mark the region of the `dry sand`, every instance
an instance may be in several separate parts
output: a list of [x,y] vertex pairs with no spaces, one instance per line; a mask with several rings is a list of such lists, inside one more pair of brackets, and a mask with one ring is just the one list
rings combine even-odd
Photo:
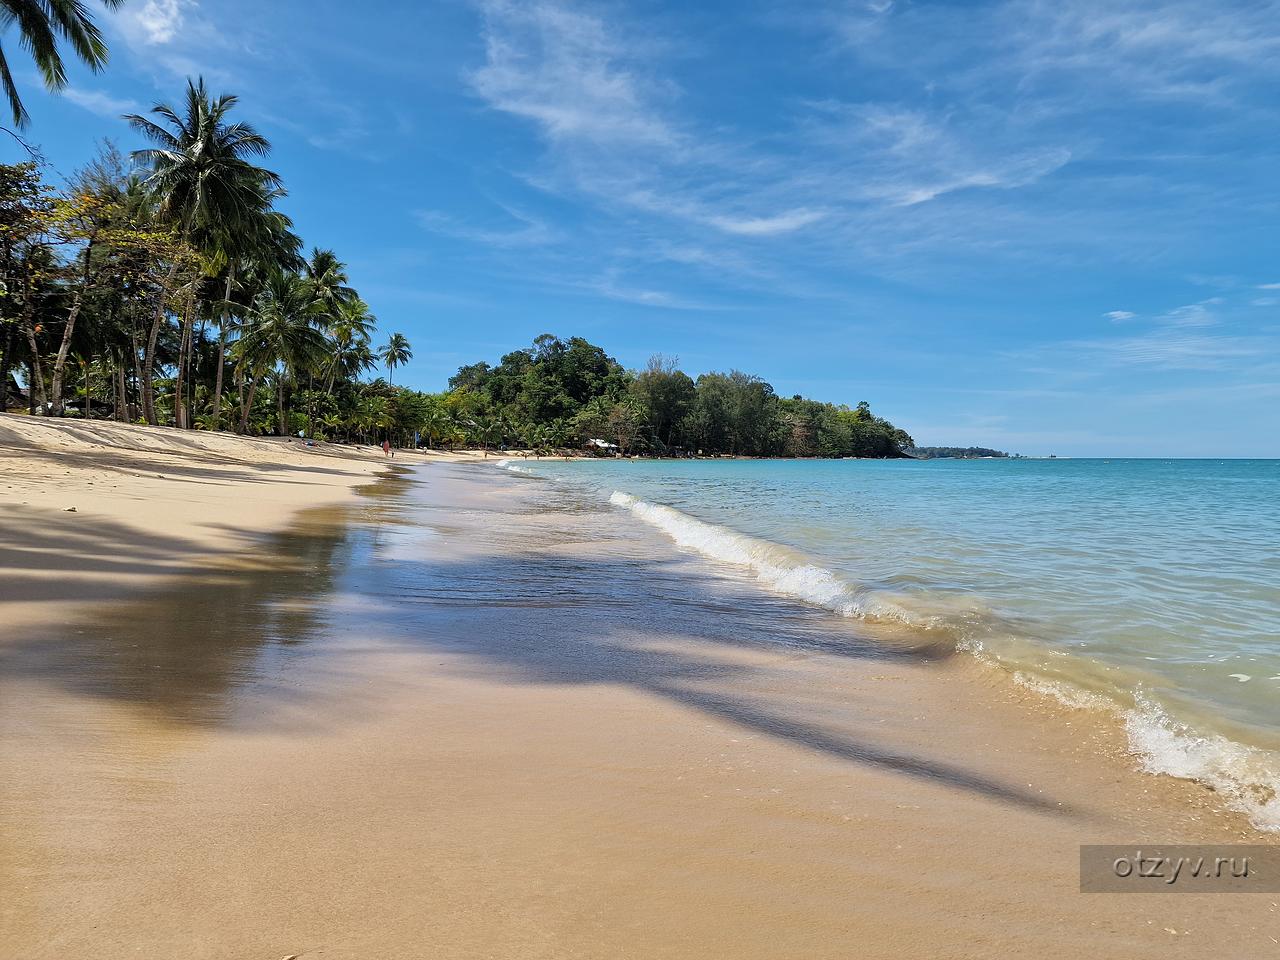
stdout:
[[[761,595],[684,555],[621,512],[564,501],[536,483],[463,464],[367,483],[384,464],[227,438],[128,430],[103,449],[88,448],[83,426],[21,424],[20,446],[2,462],[28,471],[14,499],[29,501],[5,530],[5,581],[16,571],[0,641],[0,957],[383,958],[978,958],[1020,955],[1134,958],[1280,955],[1280,895],[1084,895],[1076,890],[1080,842],[1269,842],[1195,785],[1136,773],[1117,730],[1018,688],[969,660],[863,642],[819,613]],[[74,584],[112,597],[116,563],[151,584],[147,593],[59,613]],[[308,502],[317,505],[267,544],[260,537]],[[40,594],[42,569],[63,591]],[[205,554],[226,561],[194,574]],[[156,540],[159,509],[174,517]]]

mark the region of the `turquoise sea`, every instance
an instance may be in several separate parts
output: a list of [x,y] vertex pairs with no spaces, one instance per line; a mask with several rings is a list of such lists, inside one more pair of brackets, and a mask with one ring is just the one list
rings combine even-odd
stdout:
[[834,617],[889,625],[955,646],[1010,671],[1014,679],[1085,709],[1118,712],[1126,725],[1131,749],[1146,769],[1204,781],[1261,827],[1280,830],[1280,460],[1014,459],[907,461],[538,461],[504,460],[508,469],[565,486],[659,528],[681,548],[699,554],[731,576],[753,578],[760,587],[829,609]]

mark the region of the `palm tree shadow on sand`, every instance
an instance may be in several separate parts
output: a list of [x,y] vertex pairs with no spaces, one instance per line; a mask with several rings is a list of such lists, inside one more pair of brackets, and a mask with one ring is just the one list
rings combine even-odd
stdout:
[[[784,712],[743,695],[754,669],[733,651],[752,648],[882,661],[933,661],[949,653],[938,646],[894,647],[833,629],[828,614],[743,589],[736,594],[677,560],[633,559],[531,550],[448,552],[385,550],[383,542],[404,522],[393,495],[364,506],[364,523],[315,522],[276,538],[263,564],[192,580],[139,601],[118,605],[93,622],[45,632],[8,648],[0,659],[0,675],[32,677],[62,685],[74,693],[128,704],[170,723],[271,727],[292,707],[316,695],[290,678],[308,670],[333,668],[351,637],[376,637],[396,650],[457,653],[476,675],[509,683],[613,685],[641,690],[759,733],[849,762],[940,784],[1036,812],[1067,815],[1073,811],[1057,802],[967,769],[961,764],[898,753],[860,740],[792,706]],[[323,703],[308,703],[308,724],[324,723]],[[340,599],[360,596],[359,614],[347,612]]]

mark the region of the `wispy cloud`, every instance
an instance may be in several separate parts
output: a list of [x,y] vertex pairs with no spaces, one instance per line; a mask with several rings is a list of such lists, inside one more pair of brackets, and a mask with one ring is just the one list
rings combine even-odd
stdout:
[[470,76],[475,89],[494,108],[535,121],[546,136],[553,141],[582,140],[612,143],[672,145],[678,136],[648,104],[654,86],[628,66],[626,47],[611,36],[602,19],[554,2],[519,3],[512,0],[483,0],[480,5],[484,20],[485,63]]
[[416,212],[415,217],[424,228],[433,232],[492,247],[503,248],[538,247],[556,242],[560,234],[546,222],[513,207],[501,205],[511,225],[495,227],[482,227],[460,221],[455,217],[435,210],[423,210]]
[[1214,336],[1186,333],[1174,328],[1160,328],[1139,336],[1112,340],[1081,341],[1071,345],[1093,354],[1103,361],[1122,366],[1147,366],[1163,370],[1222,370],[1231,368],[1241,361],[1265,356],[1271,347],[1259,337],[1233,336]]
[[[1147,369],[1154,371],[1181,371],[1222,372],[1234,374],[1259,373],[1268,358],[1280,352],[1280,337],[1247,326],[1239,320],[1244,302],[1232,303],[1220,296],[1180,306],[1156,315],[1141,325],[1141,331],[1125,335],[1070,340],[1047,344],[1022,353],[1022,359],[1047,364],[1047,369],[1099,371],[1100,367]],[[1138,316],[1128,311],[1113,311],[1103,315],[1131,330]]]
[[[1280,33],[1275,0],[1220,7],[1209,17],[1198,0],[1080,0],[1067,4],[1046,0],[1002,0],[949,7],[931,4],[900,4],[878,13],[861,4],[841,4],[831,8],[822,25],[868,64],[902,61],[930,67],[930,74],[944,76],[943,84],[953,87],[1003,84],[1005,96],[1037,97],[1037,109],[1077,110],[1079,97],[1107,92],[1127,102],[1137,98],[1226,103],[1245,77],[1279,73]],[[954,62],[959,43],[980,57],[948,72],[939,69]]]
[[[922,207],[953,193],[1016,190],[1042,181],[1070,162],[1072,152],[1063,145],[1010,141],[999,117],[976,118],[891,104],[800,102],[791,105],[790,137],[766,143],[682,109],[684,96],[663,61],[660,40],[634,42],[634,36],[649,36],[643,26],[610,21],[599,8],[557,0],[520,4],[507,0],[479,0],[485,60],[466,76],[474,92],[492,109],[530,122],[546,147],[540,165],[526,175],[527,182],[541,189],[588,200],[600,216],[610,218],[637,213],[669,221],[668,246],[698,246],[708,231],[752,242],[783,241],[825,247],[833,256],[847,256],[852,244],[866,244],[883,257],[891,245],[877,244],[871,234],[887,225],[899,233],[909,221],[893,224],[879,213],[898,207]],[[866,15],[879,21],[891,13],[891,3],[866,6]]]
[[101,91],[70,87],[62,92],[66,99],[91,112],[107,118],[118,119],[124,114],[137,112],[142,108],[138,102],[127,98],[115,98]]
[[1211,308],[1215,307],[1223,302],[1222,298],[1216,297],[1202,301],[1177,307],[1163,314],[1157,318],[1159,322],[1169,326],[1178,328],[1211,326],[1218,323],[1218,318]]
[[722,309],[714,305],[689,299],[666,291],[631,285],[620,280],[620,271],[616,269],[608,269],[601,276],[576,284],[581,288],[609,299],[644,306],[668,309],[704,311]]
[[708,219],[711,224],[724,232],[744,236],[766,236],[791,232],[822,220],[827,214],[822,211],[801,208],[777,215],[745,218],[737,218],[725,216],[715,216]]

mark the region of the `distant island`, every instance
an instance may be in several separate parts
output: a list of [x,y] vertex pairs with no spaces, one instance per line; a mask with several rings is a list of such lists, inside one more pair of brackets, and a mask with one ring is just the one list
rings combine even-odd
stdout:
[[906,455],[918,459],[967,459],[990,458],[1021,458],[1021,454],[1010,454],[1006,452],[988,448],[978,447],[946,447],[929,446],[925,447],[910,447],[903,451]]

